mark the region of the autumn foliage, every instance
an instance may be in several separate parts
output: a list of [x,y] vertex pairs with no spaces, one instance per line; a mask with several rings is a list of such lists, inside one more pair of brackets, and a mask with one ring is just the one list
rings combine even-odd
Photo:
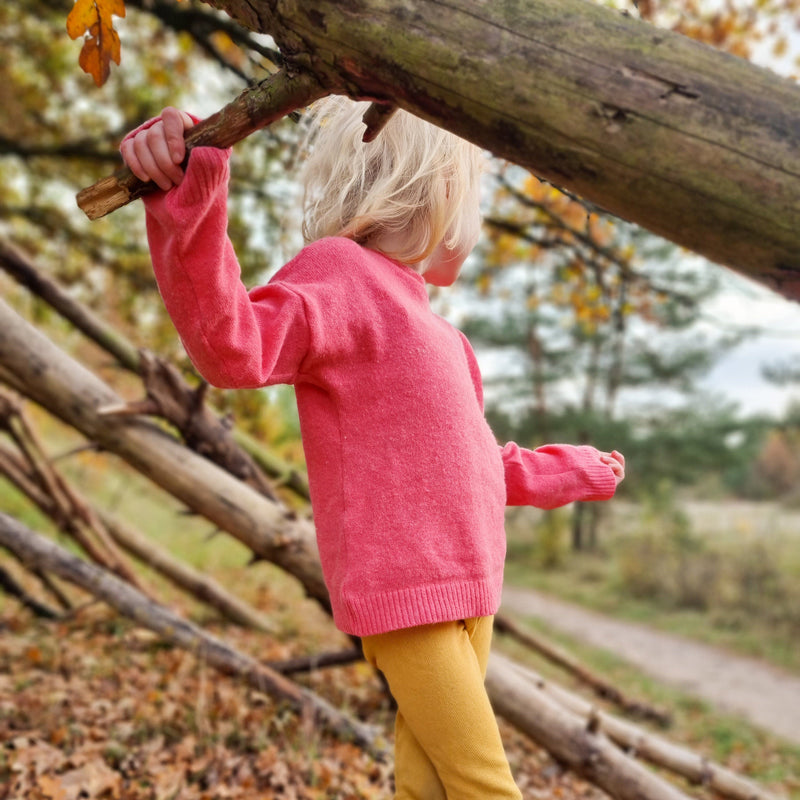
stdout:
[[121,56],[120,38],[113,26],[113,17],[125,17],[124,0],[77,0],[67,17],[67,31],[72,40],[84,36],[84,42],[79,58],[79,64],[84,71],[92,76],[98,88],[105,83],[110,73],[110,64],[112,60],[119,65]]

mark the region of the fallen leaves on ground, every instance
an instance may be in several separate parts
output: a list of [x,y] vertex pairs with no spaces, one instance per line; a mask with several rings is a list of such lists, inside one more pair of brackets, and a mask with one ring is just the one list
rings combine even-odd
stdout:
[[[100,606],[91,606],[62,623],[41,623],[22,611],[7,610],[0,618],[0,799],[5,800],[154,800],[298,800],[391,798],[392,790],[391,764],[378,764],[355,746],[322,733],[296,715],[232,678],[221,676],[188,652],[164,646],[155,636],[121,620]],[[298,679],[336,705],[361,718],[384,725],[389,738],[393,713],[380,681],[364,663],[320,671]],[[548,756],[512,730],[504,727],[510,759],[526,798],[600,798],[602,793],[559,769]],[[301,636],[282,640],[229,627],[220,633],[236,647],[270,661],[302,654]],[[331,647],[341,643],[334,631]]]

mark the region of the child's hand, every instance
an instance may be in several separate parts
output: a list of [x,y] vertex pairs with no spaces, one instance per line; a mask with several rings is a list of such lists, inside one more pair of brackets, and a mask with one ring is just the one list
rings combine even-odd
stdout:
[[600,459],[603,463],[611,467],[614,474],[617,486],[621,483],[625,476],[625,460],[622,454],[615,450],[610,453],[600,452]]
[[180,183],[183,177],[182,163],[186,154],[184,132],[195,125],[192,119],[187,113],[167,106],[163,111],[159,121],[124,141],[120,148],[123,159],[132,172],[142,181],[154,181],[164,192]]

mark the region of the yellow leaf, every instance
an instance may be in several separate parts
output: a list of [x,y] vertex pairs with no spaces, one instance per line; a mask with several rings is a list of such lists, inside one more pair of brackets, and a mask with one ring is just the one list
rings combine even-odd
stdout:
[[67,33],[73,40],[84,34],[98,19],[98,14],[95,0],[76,0],[67,18]]
[[787,53],[788,49],[788,41],[786,37],[780,37],[773,47],[773,56],[777,58],[781,58]]
[[124,0],[76,0],[67,19],[67,31],[71,38],[75,39],[82,35],[86,36],[79,58],[79,64],[84,71],[91,75],[98,87],[104,84],[110,73],[110,61],[120,64],[120,42],[119,37],[113,26],[112,16],[125,17]]

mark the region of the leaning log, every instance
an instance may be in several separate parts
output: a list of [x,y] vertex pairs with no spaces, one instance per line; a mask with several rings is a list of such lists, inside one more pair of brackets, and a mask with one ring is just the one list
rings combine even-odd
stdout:
[[58,619],[61,615],[53,609],[30,595],[26,590],[14,577],[6,568],[0,565],[0,589],[9,595],[14,597],[25,607],[38,617],[53,620]]
[[220,468],[186,448],[156,424],[137,418],[107,416],[98,412],[104,407],[121,404],[122,400],[109,386],[58,348],[38,330],[27,323],[5,303],[0,300],[0,372],[15,388],[107,451],[117,455],[198,514],[205,517],[249,547],[257,557],[271,561],[302,580],[306,591],[327,609],[329,602],[318,559],[312,525],[255,491]]
[[692,784],[701,785],[715,792],[718,796],[735,800],[774,800],[773,796],[760,787],[701,755],[667,740],[629,722],[602,711],[583,698],[544,678],[528,667],[507,660],[506,665],[526,681],[569,711],[588,721],[592,720],[594,725],[605,733],[609,739],[634,756],[681,776]]
[[496,712],[522,730],[535,732],[532,738],[537,741],[547,740],[549,752],[579,775],[586,778],[618,800],[688,800],[687,795],[657,776],[635,760],[622,752],[593,724],[571,713],[540,691],[516,671],[509,660],[493,651],[491,658],[486,683]]
[[[73,488],[69,486],[69,495],[73,502],[88,512],[88,518],[101,522],[105,534],[121,548],[151,569],[157,572],[199,601],[215,609],[225,618],[239,625],[268,632],[273,628],[263,614],[228,591],[209,576],[176,559],[152,540],[108,512],[95,508]],[[60,528],[70,535],[81,527],[69,508],[60,507],[51,495],[44,491],[26,474],[25,465],[10,449],[0,446],[0,474],[21,492]],[[94,562],[108,569],[110,565],[102,552],[98,553],[85,545],[86,535],[77,540]],[[137,581],[127,581],[141,589]],[[119,576],[127,580],[127,573]]]
[[97,510],[98,514],[112,538],[126,551],[140,562],[163,576],[172,583],[201,602],[217,611],[225,618],[239,625],[266,632],[273,631],[274,627],[262,613],[230,592],[208,575],[175,558],[163,548],[134,528],[108,512]]
[[495,630],[500,634],[505,634],[524,646],[536,652],[547,660],[556,665],[590,688],[600,697],[612,703],[631,716],[652,721],[663,727],[668,727],[671,723],[671,715],[666,711],[628,696],[620,689],[602,677],[598,675],[561,648],[542,637],[536,635],[521,626],[505,614],[497,614],[495,618]]
[[443,126],[612,213],[640,225],[680,245],[759,280],[788,297],[800,300],[800,86],[736,57],[587,0],[533,0],[490,3],[483,0],[294,0],[205,0],[253,30],[274,36],[287,67],[279,83],[304,74],[315,89],[390,102]]
[[[148,365],[152,358],[138,349],[121,334],[79,301],[62,286],[35,266],[29,256],[8,241],[0,240],[0,267],[20,284],[46,303],[79,331],[112,356],[120,366],[140,376],[146,374]],[[306,501],[310,497],[307,479],[295,466],[286,462],[267,450],[250,435],[238,428],[229,432],[237,446],[267,475],[274,479],[277,487],[284,487]],[[228,456],[219,451],[213,460],[240,477],[248,470],[236,467],[246,460],[232,453],[233,447],[220,432],[221,420],[214,426],[210,418],[202,425],[206,433],[213,430],[213,439]],[[176,392],[189,393],[189,388],[185,381],[177,382],[177,374],[172,378]],[[205,440],[203,454],[207,455],[212,442]]]
[[350,738],[376,756],[386,755],[380,744],[377,730],[343,714],[313,692],[303,688],[248,655],[238,652],[222,641],[166,608],[150,600],[129,584],[108,572],[69,553],[45,537],[31,530],[9,515],[0,512],[0,545],[11,550],[26,563],[48,571],[81,588],[105,602],[124,616],[155,632],[166,641],[189,651],[220,672],[236,676],[246,681],[249,686],[265,693],[318,721],[335,734]]

